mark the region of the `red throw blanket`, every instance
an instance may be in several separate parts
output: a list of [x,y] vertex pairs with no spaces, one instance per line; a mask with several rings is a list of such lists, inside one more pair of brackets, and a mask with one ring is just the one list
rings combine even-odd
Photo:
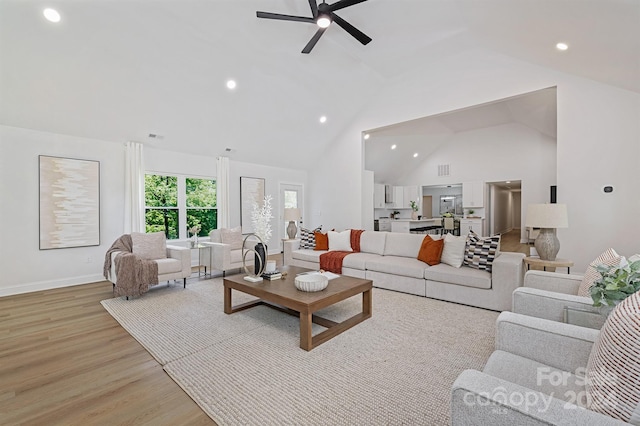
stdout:
[[320,255],[320,269],[338,274],[342,274],[342,267],[344,258],[351,253],[360,252],[360,239],[361,235],[364,230],[353,230],[352,228],[350,236],[350,241],[353,252],[339,251],[331,251]]

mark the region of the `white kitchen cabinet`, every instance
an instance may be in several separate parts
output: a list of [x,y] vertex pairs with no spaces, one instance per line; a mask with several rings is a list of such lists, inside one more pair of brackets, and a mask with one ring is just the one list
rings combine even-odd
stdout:
[[408,206],[405,206],[404,197],[404,187],[402,186],[395,186],[393,187],[394,193],[394,199],[393,208],[399,209],[402,208],[408,208]]
[[460,220],[460,235],[464,235],[468,234],[470,230],[473,230],[476,235],[483,237],[484,219],[480,218],[464,218]]
[[404,208],[410,208],[410,202],[415,200],[419,207],[421,203],[421,202],[418,201],[418,186],[405,186],[404,189],[404,201],[405,205]]
[[374,208],[386,208],[385,201],[385,185],[383,184],[374,184]]
[[484,206],[484,182],[465,182],[462,184],[463,206],[465,208],[478,208]]

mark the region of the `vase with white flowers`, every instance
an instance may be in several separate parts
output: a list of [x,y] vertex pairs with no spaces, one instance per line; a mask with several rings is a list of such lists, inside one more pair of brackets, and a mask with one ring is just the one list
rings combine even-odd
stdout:
[[191,241],[191,247],[196,247],[198,244],[198,235],[201,229],[201,224],[197,224],[188,229],[188,233],[192,234]]
[[255,235],[259,237],[261,241],[254,247],[256,255],[254,265],[254,274],[259,275],[262,270],[264,270],[266,264],[267,248],[267,243],[270,239],[272,235],[271,220],[273,218],[271,202],[273,198],[269,195],[264,197],[264,199],[260,206],[259,202],[254,202],[251,220]]

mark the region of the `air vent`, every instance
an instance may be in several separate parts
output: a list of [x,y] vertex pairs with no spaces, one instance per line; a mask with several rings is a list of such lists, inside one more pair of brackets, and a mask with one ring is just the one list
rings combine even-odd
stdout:
[[164,136],[159,134],[151,133],[149,133],[148,136],[149,139],[157,139],[159,140],[164,139]]
[[450,176],[450,165],[448,164],[442,164],[437,166],[438,170],[437,174],[439,178],[440,177],[443,177]]

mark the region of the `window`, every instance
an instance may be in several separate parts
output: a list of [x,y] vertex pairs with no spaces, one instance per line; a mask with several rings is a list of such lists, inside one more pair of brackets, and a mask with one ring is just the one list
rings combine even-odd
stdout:
[[210,231],[217,228],[216,183],[214,179],[206,178],[194,178],[182,176],[147,174],[145,178],[145,216],[146,232],[164,232],[168,239],[185,239],[189,237],[188,229],[200,224],[199,236],[207,236]]
[[186,178],[186,207],[187,229],[200,224],[200,229],[199,236],[207,236],[211,230],[216,229],[217,225],[217,215],[216,184],[215,180],[208,179]]
[[179,221],[177,176],[145,175],[145,216],[146,232],[154,232],[163,231],[168,239],[178,239]]

